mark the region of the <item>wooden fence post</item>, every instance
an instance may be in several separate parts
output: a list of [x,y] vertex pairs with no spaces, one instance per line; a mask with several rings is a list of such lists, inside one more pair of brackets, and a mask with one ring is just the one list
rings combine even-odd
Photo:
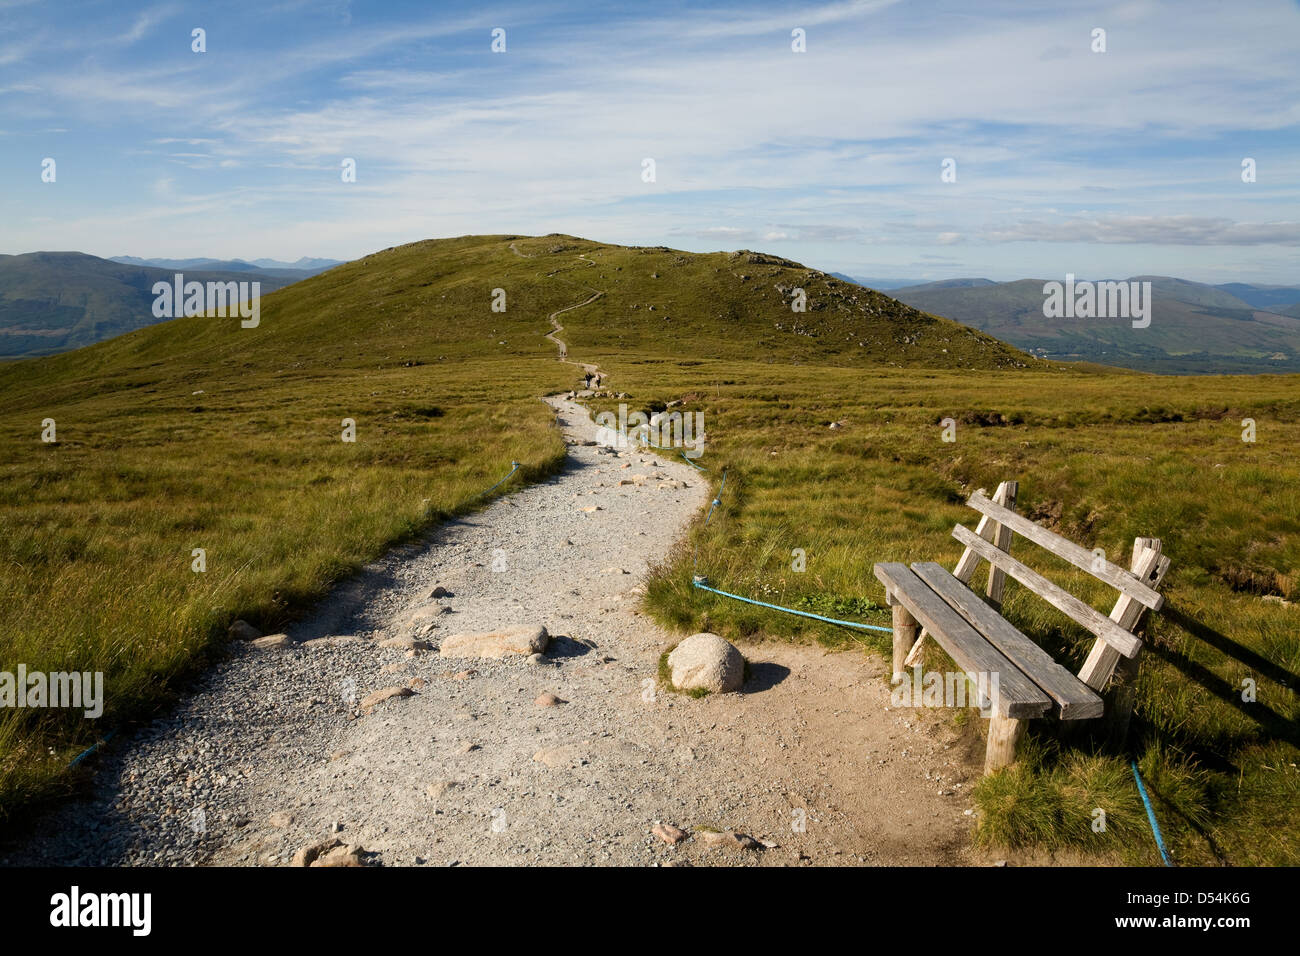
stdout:
[[[1006,578],[1005,572],[999,568],[990,566],[986,590],[987,601],[996,610],[1001,611]],[[1016,497],[1018,492],[1018,481],[1007,481],[1000,484],[992,501],[1014,511]],[[995,547],[1009,554],[1013,536],[1011,529],[995,521],[991,540]]]
[[892,608],[893,644],[893,678],[895,682],[901,677],[905,676],[905,662],[914,645],[918,642],[918,622],[908,610],[900,604],[894,604]]

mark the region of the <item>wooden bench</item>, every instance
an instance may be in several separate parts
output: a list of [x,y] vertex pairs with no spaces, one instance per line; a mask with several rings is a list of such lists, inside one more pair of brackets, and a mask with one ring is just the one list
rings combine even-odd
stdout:
[[[1112,707],[1132,707],[1131,687],[1142,642],[1134,633],[1145,610],[1159,611],[1164,599],[1157,589],[1170,566],[1158,538],[1136,538],[1130,569],[1125,569],[1014,512],[1018,482],[1002,482],[991,500],[981,488],[966,503],[982,515],[974,532],[958,523],[952,535],[967,547],[951,575],[937,563],[877,563],[873,569],[893,610],[893,668],[895,684],[919,658],[925,637],[933,637],[971,681],[995,691],[979,704],[991,715],[984,772],[990,773],[1014,761],[1015,749],[1029,719],[1050,715],[1069,722],[1103,716],[1102,693],[1118,667],[1128,687],[1126,700],[1112,700]],[[1000,614],[1007,576],[1015,580],[1091,632],[1096,639],[1080,673],[1076,677]],[[1015,533],[1118,590],[1119,597],[1108,617],[1009,555]],[[981,560],[990,564],[984,596],[976,594],[968,585]]]

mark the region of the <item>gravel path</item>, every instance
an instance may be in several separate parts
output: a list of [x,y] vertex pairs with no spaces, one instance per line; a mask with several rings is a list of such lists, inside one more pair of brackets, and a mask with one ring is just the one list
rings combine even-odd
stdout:
[[[944,864],[986,862],[970,845],[969,788],[980,772],[980,747],[957,737],[943,712],[890,711],[884,663],[874,656],[771,643],[742,646],[752,673],[742,692],[691,700],[656,684],[658,658],[684,635],[667,634],[640,613],[641,581],[652,564],[663,560],[710,498],[706,477],[683,462],[597,445],[595,425],[582,405],[551,397],[570,450],[564,472],[439,529],[425,543],[394,551],[337,589],[278,649],[239,644],[170,715],[101,752],[90,796],[51,809],[23,839],[0,848],[0,865],[286,865],[301,848],[334,838],[361,848],[372,865],[537,864]],[[544,656],[475,661],[443,659],[435,649],[446,635],[540,623],[553,637]],[[650,832],[661,821],[693,832],[689,839],[672,847]],[[391,687],[411,691],[365,708],[366,696]],[[560,360],[574,365],[558,335],[560,310],[550,316]],[[742,832],[761,842],[745,848],[715,832]]]
[[[703,478],[687,465],[593,445],[594,426],[583,407],[550,398],[573,445],[565,472],[440,529],[426,544],[392,553],[341,588],[293,632],[288,649],[237,648],[173,714],[112,747],[101,759],[93,798],[58,807],[41,821],[36,835],[0,855],[2,863],[285,865],[302,846],[337,836],[380,864],[638,864],[675,861],[739,864],[972,862],[964,797],[979,763],[935,715],[889,711],[882,663],[872,656],[774,644],[745,645],[754,675],[743,692],[695,700],[654,688],[657,658],[677,640],[638,613],[639,582],[709,499]],[[380,647],[379,640],[419,637],[436,644],[443,634],[542,623],[554,637],[542,662],[442,660],[436,652]],[[736,829],[777,846],[760,850],[704,845],[700,836],[672,848],[648,832],[659,821],[689,828]],[[417,690],[361,713],[356,700],[395,684]],[[534,700],[548,691],[568,702],[546,708]],[[432,599],[435,586],[452,594]]]

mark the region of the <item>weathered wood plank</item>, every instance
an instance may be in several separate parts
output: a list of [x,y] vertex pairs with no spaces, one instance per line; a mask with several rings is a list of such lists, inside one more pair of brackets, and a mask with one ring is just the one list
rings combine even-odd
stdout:
[[1158,610],[1162,607],[1164,598],[1159,592],[1149,587],[1126,570],[1103,559],[1098,559],[1092,552],[1014,512],[976,491],[968,500],[968,505],[1002,526],[1007,527],[1050,552],[1108,584],[1148,608]]
[[1002,552],[964,526],[956,525],[952,537],[975,550],[993,565],[1002,567],[1010,576],[1115,648],[1126,657],[1133,657],[1140,649],[1141,643],[1135,636],[1076,597],[1045,578],[1016,559]]
[[[1137,538],[1134,545],[1133,574],[1153,587],[1159,587],[1170,565],[1170,559],[1161,553],[1162,544],[1159,538]],[[1098,639],[1093,646],[1079,673],[1079,679],[1098,692],[1104,690],[1120,660],[1120,655],[1108,644]],[[1146,607],[1125,595],[1121,595],[1111,613],[1110,618],[1127,631],[1135,630]]]
[[1058,716],[1065,721],[1100,717],[1105,709],[1102,699],[1073,674],[1055,661],[1053,657],[1016,628],[966,586],[958,581],[936,562],[924,562],[911,565],[913,572],[951,606],[1019,669],[1056,702]]
[[957,665],[977,682],[979,675],[997,676],[997,690],[994,701],[995,713],[1015,718],[1040,716],[1052,709],[1052,700],[903,563],[880,563],[873,566],[876,577],[948,653]]

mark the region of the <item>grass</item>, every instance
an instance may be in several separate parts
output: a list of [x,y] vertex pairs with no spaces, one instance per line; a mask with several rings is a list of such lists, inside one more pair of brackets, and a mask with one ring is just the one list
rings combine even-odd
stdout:
[[[691,575],[704,572],[714,587],[792,608],[842,607],[847,619],[887,625],[882,592],[869,570],[876,560],[937,560],[952,568],[961,551],[950,530],[978,516],[961,504],[970,491],[1011,477],[1020,480],[1019,510],[1124,564],[1134,536],[1159,536],[1174,564],[1164,586],[1169,604],[1146,623],[1148,644],[1137,686],[1137,715],[1124,752],[1089,734],[1063,743],[1052,721],[1033,722],[1028,757],[1015,771],[986,780],[978,790],[981,841],[1122,850],[1132,862],[1159,863],[1142,814],[1135,818],[1128,754],[1137,755],[1175,860],[1185,863],[1285,864],[1300,861],[1300,823],[1291,812],[1300,796],[1295,679],[1300,670],[1299,609],[1262,601],[1264,594],[1300,600],[1300,474],[1293,451],[1300,439],[1300,394],[1292,377],[1161,379],[1082,369],[1061,376],[1021,370],[981,374],[789,367],[722,357],[689,367],[603,354],[598,358],[636,403],[688,398],[687,408],[704,410],[711,447],[701,459],[716,490],[722,470],[728,475],[721,508],[648,584],[648,603],[660,621],[675,628],[869,647],[887,654],[889,639],[754,607],[694,589]],[[1011,583],[1005,614],[1073,670],[1081,666],[1092,637],[1035,597]],[[1115,597],[1109,588],[1020,542],[1016,554],[1105,612]],[[1241,442],[1242,418],[1256,418],[1259,436],[1255,444]],[[1104,834],[1090,828],[1094,808],[1106,808],[1111,824]],[[939,420],[958,420],[957,442],[941,442]],[[1240,699],[1246,677],[1258,683],[1255,703]],[[806,572],[794,571],[794,548],[806,552]]]
[[[215,652],[235,616],[278,630],[348,572],[459,509],[521,461],[526,482],[555,469],[564,448],[539,395],[574,385],[575,369],[555,363],[546,315],[603,290],[602,298],[562,316],[570,357],[600,364],[635,409],[677,400],[707,417],[706,481],[728,474],[722,504],[650,579],[646,603],[670,627],[886,651],[888,639],[719,598],[691,586],[696,564],[715,587],[777,604],[886,625],[874,561],[957,560],[951,526],[976,518],[962,503],[971,489],[1020,480],[1019,511],[1120,562],[1137,534],[1159,536],[1172,560],[1166,609],[1151,618],[1127,752],[1088,735],[1064,740],[1049,720],[1033,722],[1025,761],[979,785],[980,841],[1091,849],[1156,863],[1126,761],[1136,754],[1174,857],[1181,863],[1275,864],[1300,862],[1296,678],[1300,670],[1299,608],[1264,602],[1265,594],[1300,600],[1300,382],[1287,376],[1171,378],[1038,362],[985,337],[773,257],[617,247],[551,237],[467,237],[389,249],[265,297],[259,330],[218,319],[178,319],[62,356],[0,365],[0,662],[34,670],[104,669],[109,709],[98,724],[61,714],[10,711],[0,715],[0,805],[8,810],[68,789],[67,760],[106,728],[156,713]],[[1089,635],[1011,584],[1005,613],[1070,667],[1081,664]],[[1105,610],[1109,589],[1046,558],[1035,566]],[[794,314],[783,290],[807,287],[811,310]],[[43,418],[57,419],[58,446],[38,440]],[[357,443],[339,441],[342,418],[357,420]],[[508,312],[491,313],[492,288],[507,290]],[[189,570],[195,547],[207,548],[207,572]],[[943,418],[958,422],[956,443],[939,440]],[[1257,420],[1258,441],[1240,441],[1245,417]],[[1093,832],[1091,811],[1106,808],[1107,831]],[[1240,700],[1244,677],[1257,683],[1255,703]],[[806,571],[795,571],[793,549],[806,552]]]

